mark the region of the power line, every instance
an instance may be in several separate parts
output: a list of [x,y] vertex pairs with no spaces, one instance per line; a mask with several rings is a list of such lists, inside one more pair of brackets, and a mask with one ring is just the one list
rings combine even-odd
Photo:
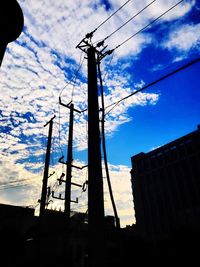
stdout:
[[138,16],[140,14],[151,5],[157,0],[154,0],[151,2],[138,12],[127,21],[123,24],[117,29],[105,38],[104,41],[111,37],[113,35],[121,29],[126,25],[132,20]]
[[127,1],[121,6],[113,13],[106,19],[101,23],[100,23],[98,27],[90,33],[87,34],[86,37],[87,38],[93,37],[92,36],[94,32],[95,32],[103,25],[111,18],[118,12],[127,4],[128,4],[128,2],[132,1],[130,0]]
[[82,60],[83,51],[80,56],[80,57],[79,61],[78,66],[71,81],[67,82],[66,84],[61,90],[59,94],[59,98],[60,97],[63,91],[69,84],[73,82],[74,84],[71,85],[73,85],[72,94],[72,99],[73,97],[73,91],[75,82],[76,82],[77,77],[78,73],[80,70],[82,66],[84,60],[84,56]]
[[152,86],[169,77],[175,74],[180,71],[185,69],[200,61],[200,57],[198,57],[198,58],[184,65],[169,73],[156,80],[137,90],[123,98],[116,102],[106,107],[106,109],[112,106],[113,106],[105,115],[109,114],[111,111],[123,101],[136,94]]
[[102,107],[102,114],[101,125],[102,139],[102,143],[103,155],[105,167],[106,175],[108,186],[111,202],[113,209],[114,214],[116,222],[116,226],[119,230],[120,226],[120,223],[118,215],[117,210],[114,199],[110,177],[108,165],[107,156],[106,146],[105,135],[105,122],[104,124],[105,119],[105,115],[104,96],[103,84],[100,67],[100,62],[98,59],[98,66],[97,64],[98,69],[100,84],[101,99]]
[[31,183],[25,183],[21,184],[13,185],[8,186],[10,185],[6,186],[0,187],[0,191],[7,189],[11,189],[25,186],[31,185]]
[[82,67],[85,57],[84,58],[84,55],[82,59],[83,52],[82,52],[79,63],[79,66],[76,72],[74,80],[74,84],[72,89],[71,98],[71,102],[73,102],[74,93],[75,85],[78,74]]
[[[71,82],[70,81],[64,86],[60,92],[59,96],[59,100],[60,98],[62,93],[65,88],[72,82],[74,83],[73,86],[71,93],[71,102],[73,102],[74,92],[76,80],[79,72],[83,64],[85,58],[81,56],[83,56],[83,51],[80,56],[79,63]],[[63,151],[61,145],[61,115],[60,104],[60,100],[58,103],[58,112],[59,114],[58,118],[59,116],[58,125],[59,125],[58,128],[59,147],[62,155],[63,157]]]
[[1,182],[0,185],[1,186],[11,185],[16,183],[20,183],[21,182],[34,180],[36,178],[29,178],[27,179],[22,179],[16,180],[5,182]]
[[181,0],[166,11],[159,16],[144,27],[128,38],[120,44],[114,48],[114,50],[118,49],[120,47],[134,37],[143,31],[158,20],[170,11],[177,6],[182,2],[185,0]]

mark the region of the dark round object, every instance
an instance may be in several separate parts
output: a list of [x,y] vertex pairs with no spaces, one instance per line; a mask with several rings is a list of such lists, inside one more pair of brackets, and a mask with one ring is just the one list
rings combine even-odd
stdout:
[[23,29],[24,23],[24,19],[22,10],[20,6],[16,0],[1,0],[0,7],[0,46],[2,42],[3,43],[8,43],[13,41],[17,39],[21,33]]

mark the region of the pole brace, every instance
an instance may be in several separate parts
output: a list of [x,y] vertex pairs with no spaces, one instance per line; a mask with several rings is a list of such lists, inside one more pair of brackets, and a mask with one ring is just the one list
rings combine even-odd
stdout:
[[77,169],[81,170],[89,166],[87,165],[81,167],[73,165],[71,166]]
[[[55,192],[53,190],[52,192],[52,198],[60,200],[65,200],[65,198],[63,198],[61,193],[60,192],[58,196],[55,196]],[[78,203],[78,198],[75,199],[77,200],[70,200],[70,202],[77,203]]]
[[70,200],[70,202],[77,203],[78,203],[78,198],[75,199],[77,200]]
[[67,163],[63,161],[64,157],[65,156],[63,156],[59,158],[58,162],[66,165]]

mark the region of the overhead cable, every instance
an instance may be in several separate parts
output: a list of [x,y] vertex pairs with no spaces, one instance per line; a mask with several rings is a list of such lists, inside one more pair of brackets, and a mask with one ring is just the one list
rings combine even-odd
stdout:
[[11,185],[0,187],[0,190],[11,189],[20,187],[32,185],[29,183],[25,183],[21,184]]
[[127,1],[121,6],[113,13],[106,19],[101,23],[100,23],[98,27],[90,33],[86,35],[86,38],[92,37],[93,33],[95,32],[103,25],[111,18],[118,12],[127,4],[128,4],[128,2],[132,1],[130,0]]
[[158,20],[170,11],[177,6],[182,2],[185,0],[181,0],[166,11],[159,16],[144,27],[138,31],[136,33],[132,35],[120,44],[114,48],[114,50],[118,49],[120,47],[134,37],[143,31]]
[[103,150],[104,160],[106,175],[108,186],[110,197],[112,205],[115,218],[116,222],[116,225],[117,229],[120,229],[120,221],[118,215],[117,210],[114,199],[110,177],[108,165],[106,148],[105,135],[105,114],[104,97],[103,88],[103,84],[100,67],[100,62],[98,59],[98,64],[97,64],[99,76],[100,82],[101,101],[102,103],[102,117],[101,121],[102,139],[102,146]]
[[16,184],[17,182],[17,184],[21,182],[22,182],[26,181],[24,182],[30,181],[36,179],[34,178],[28,178],[26,179],[12,180],[11,181],[3,182],[0,183],[0,186],[4,186]]
[[[80,56],[80,57],[79,61],[78,66],[71,81],[68,81],[66,84],[61,90],[59,94],[59,98],[63,92],[64,89],[71,83],[73,86],[72,93],[72,97],[73,99],[73,95],[74,91],[73,93],[75,83],[76,83],[77,76],[82,66],[84,60],[84,56],[82,60],[83,51]],[[73,85],[72,83],[73,81]]]
[[157,0],[154,0],[151,2],[138,12],[127,21],[123,24],[117,29],[105,38],[104,41],[111,37],[113,35],[121,29],[126,25],[132,20],[138,16],[140,14],[151,5]]
[[200,57],[180,67],[169,73],[154,81],[137,90],[123,98],[116,102],[106,107],[106,109],[112,106],[114,106],[104,115],[107,115],[117,106],[123,101],[136,94],[152,86],[169,77],[175,74],[180,71],[185,69],[200,61]]

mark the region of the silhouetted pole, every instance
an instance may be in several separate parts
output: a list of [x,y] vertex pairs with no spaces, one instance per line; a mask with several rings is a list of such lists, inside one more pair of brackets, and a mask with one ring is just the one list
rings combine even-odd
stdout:
[[0,67],[5,53],[6,48],[8,43],[13,41],[17,39],[23,30],[24,22],[23,12],[22,12],[21,8],[16,0],[1,0],[0,7]]
[[89,267],[104,267],[104,209],[103,186],[103,181],[101,159],[100,133],[99,126],[99,112],[98,97],[97,76],[96,55],[95,48],[91,47],[87,49],[88,63],[88,216],[89,238],[89,252],[88,256],[89,260]]
[[69,128],[68,141],[67,160],[66,180],[65,187],[65,212],[68,220],[69,222],[70,216],[70,212],[71,194],[71,187],[72,169],[72,164],[73,158],[72,154],[73,144],[73,124],[74,104],[71,103],[69,107],[70,109],[70,113]]
[[50,161],[51,143],[52,136],[53,124],[53,119],[56,117],[54,116],[51,120],[44,125],[44,127],[48,125],[49,123],[49,128],[48,139],[46,152],[45,163],[43,179],[42,192],[41,196],[40,209],[40,216],[44,215],[46,205],[47,189],[48,180],[49,174],[49,165]]

